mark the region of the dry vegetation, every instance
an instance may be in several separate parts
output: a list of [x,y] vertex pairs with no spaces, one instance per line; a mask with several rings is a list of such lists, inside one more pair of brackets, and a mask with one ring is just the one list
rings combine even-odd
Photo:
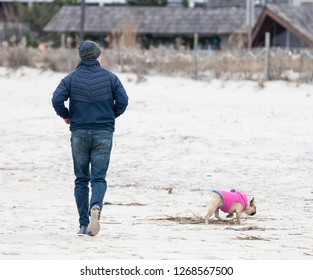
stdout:
[[[200,215],[194,215],[190,217],[178,216],[168,216],[160,218],[153,219],[153,220],[160,221],[164,221],[175,222],[181,224],[205,224],[205,218]],[[237,223],[234,219],[221,220],[211,219],[207,222],[210,224],[216,224],[233,225]]]
[[[219,51],[212,52],[204,51],[180,51],[163,48],[144,50],[140,50],[134,47],[133,35],[125,30],[125,40],[130,48],[117,48],[104,50],[103,61],[103,66],[114,71],[119,71],[133,73],[137,75],[138,81],[142,81],[145,75],[152,74],[156,74],[168,76],[176,76],[192,78],[202,80],[210,80],[216,78],[224,80],[240,80],[245,79],[258,81],[262,87],[264,80],[264,49],[256,49],[251,51],[245,50]],[[76,49],[54,49],[48,48],[44,50],[16,47],[9,48],[0,48],[0,66],[15,68],[22,66],[27,66],[64,72],[72,71],[76,66],[79,60]],[[302,83],[308,83],[313,81],[313,50],[309,49],[304,49],[293,52],[280,49],[271,49],[270,56],[269,75],[271,80],[284,80]]]

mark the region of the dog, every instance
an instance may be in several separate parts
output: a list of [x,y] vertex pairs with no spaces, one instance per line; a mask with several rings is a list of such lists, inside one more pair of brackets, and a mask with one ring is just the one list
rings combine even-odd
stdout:
[[231,191],[216,190],[212,190],[208,202],[208,212],[205,218],[205,222],[207,225],[210,218],[214,213],[217,220],[226,220],[219,217],[219,210],[223,211],[224,213],[228,213],[227,218],[233,217],[233,213],[237,213],[236,214],[237,223],[241,225],[240,217],[243,212],[248,215],[252,216],[256,214],[256,207],[254,203],[254,198],[247,197],[245,193],[238,191],[234,189],[229,190]]

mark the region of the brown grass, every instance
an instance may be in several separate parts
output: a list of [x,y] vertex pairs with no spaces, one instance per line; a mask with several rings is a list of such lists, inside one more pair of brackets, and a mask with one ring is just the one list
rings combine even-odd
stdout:
[[104,205],[108,205],[121,206],[146,206],[146,204],[138,203],[139,202],[124,203],[115,203],[105,202]]
[[[195,78],[208,81],[212,79],[217,78],[224,80],[239,80],[246,79],[258,81],[260,87],[264,87],[264,49],[245,50],[217,51],[213,53],[204,51],[194,52],[188,50],[180,51],[163,48],[153,48],[149,50],[140,50],[135,47],[134,32],[130,25],[124,27],[123,33],[124,49],[116,48],[104,50],[103,61],[103,66],[112,71],[122,71],[137,74],[137,81],[140,82],[145,80],[144,76],[157,74],[167,76],[177,76],[191,78]],[[74,70],[79,61],[77,50],[69,49],[54,49],[48,48],[43,52],[37,49],[27,48],[14,47],[10,48],[0,48],[0,66],[5,66],[13,68],[17,68],[21,66],[27,66],[54,70],[60,72],[68,72]],[[293,53],[280,49],[272,49],[270,56],[270,71],[269,75],[271,80],[285,80],[300,83],[308,83],[313,81],[313,51],[309,49],[299,50]]]
[[[205,220],[202,216],[198,215],[195,215],[191,217],[175,216],[168,216],[161,218],[156,218],[151,220],[163,221],[166,221],[173,222],[181,224],[205,224]],[[209,224],[216,224],[231,225],[236,224],[236,221],[232,220],[215,220],[211,219],[213,220],[209,220]]]
[[248,241],[253,240],[268,241],[272,241],[269,239],[260,237],[260,236],[238,236],[233,239],[240,240],[250,240]]
[[242,227],[237,229],[231,228],[227,228],[230,229],[240,231],[263,231],[267,230],[265,228],[261,228],[256,226],[250,226],[246,227]]

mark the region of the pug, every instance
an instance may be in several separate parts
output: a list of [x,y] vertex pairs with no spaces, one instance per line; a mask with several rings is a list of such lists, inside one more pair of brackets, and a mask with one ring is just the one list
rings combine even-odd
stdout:
[[231,189],[230,191],[218,190],[212,190],[208,202],[208,212],[205,218],[205,223],[207,224],[210,217],[214,214],[218,220],[226,220],[219,217],[219,210],[223,211],[224,213],[228,213],[227,218],[233,217],[233,214],[236,213],[236,217],[238,224],[242,224],[240,218],[243,212],[248,215],[252,216],[256,214],[256,207],[254,203],[254,198],[247,197],[245,193],[238,191],[235,189]]

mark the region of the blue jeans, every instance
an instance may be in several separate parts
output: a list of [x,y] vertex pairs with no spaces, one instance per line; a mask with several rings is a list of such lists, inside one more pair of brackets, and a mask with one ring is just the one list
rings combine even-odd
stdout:
[[[105,130],[97,130],[80,129],[72,131],[71,136],[72,155],[75,175],[75,187],[74,192],[77,208],[79,215],[79,222],[80,226],[88,226],[90,209],[93,205],[98,204],[102,210],[104,196],[107,188],[106,175],[109,164],[112,145],[113,132]],[[91,186],[91,191],[90,202],[89,200],[89,181]]]

